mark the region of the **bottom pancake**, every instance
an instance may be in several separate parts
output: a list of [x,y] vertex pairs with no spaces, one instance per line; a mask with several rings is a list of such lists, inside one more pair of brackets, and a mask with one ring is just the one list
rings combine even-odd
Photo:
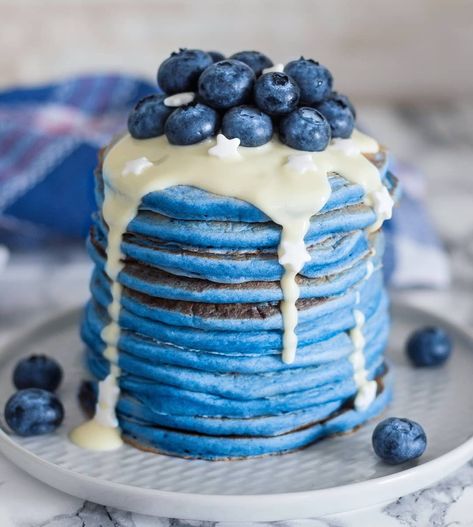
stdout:
[[202,459],[214,461],[244,459],[287,453],[306,447],[327,437],[345,433],[355,430],[363,424],[380,414],[392,399],[392,374],[384,366],[384,371],[376,379],[378,387],[377,396],[368,408],[360,411],[353,408],[353,400],[348,400],[341,408],[337,408],[327,417],[321,420],[316,420],[285,433],[265,436],[235,435],[211,435],[150,424],[129,415],[126,411],[126,405],[118,405],[118,417],[124,441],[142,450],[157,453],[192,459]]

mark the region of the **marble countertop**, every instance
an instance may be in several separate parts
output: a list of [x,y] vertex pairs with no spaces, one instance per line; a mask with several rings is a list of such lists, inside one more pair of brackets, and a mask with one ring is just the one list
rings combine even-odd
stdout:
[[[454,279],[449,290],[435,291],[424,290],[396,292],[402,299],[421,307],[426,307],[467,328],[473,325],[473,214],[471,207],[473,192],[473,178],[469,172],[473,161],[473,129],[468,123],[473,122],[473,104],[466,102],[432,107],[400,107],[370,106],[360,110],[374,133],[407,159],[418,164],[428,175],[428,202],[430,210],[450,254]],[[14,333],[31,324],[83,302],[86,298],[90,266],[82,246],[49,246],[36,251],[14,252],[6,269],[0,276],[0,345],[8,340]],[[222,527],[226,524],[203,523],[151,517],[110,509],[74,498],[52,489],[26,475],[0,455],[0,527],[134,527],[169,526]],[[280,526],[346,527],[377,526],[381,527],[456,526],[462,527],[473,526],[473,514],[471,507],[473,496],[473,462],[470,462],[453,475],[432,487],[404,497],[386,506],[317,519],[275,523]]]

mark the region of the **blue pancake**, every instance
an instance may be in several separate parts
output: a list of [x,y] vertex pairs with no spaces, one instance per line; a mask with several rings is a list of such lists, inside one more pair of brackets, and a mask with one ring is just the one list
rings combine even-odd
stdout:
[[[249,203],[182,186],[145,196],[122,241],[124,266],[117,279],[122,286],[120,321],[121,334],[118,343],[121,390],[117,413],[124,439],[140,448],[178,456],[211,459],[243,458],[292,451],[332,434],[349,431],[379,413],[391,398],[391,381],[383,359],[389,328],[388,304],[381,273],[384,240],[381,233],[367,233],[367,229],[375,220],[374,212],[364,204],[363,190],[335,174],[329,177],[332,193],[325,207],[313,217],[305,240],[311,257],[297,278],[300,288],[297,354],[292,365],[281,362],[283,323],[279,303],[282,299],[280,281],[283,271],[276,257],[281,228]],[[111,369],[103,354],[106,346],[100,334],[110,321],[107,309],[111,300],[111,284],[106,272],[107,227],[99,213],[95,217],[87,247],[95,266],[90,285],[92,298],[85,310],[80,333],[87,348],[86,363],[95,380],[104,379]],[[354,309],[362,310],[366,320],[363,327],[366,376],[378,384],[377,397],[367,409],[358,412],[352,403],[357,392],[350,355],[355,351],[349,332],[355,326]],[[381,171],[384,184],[395,197],[398,189],[384,152],[370,158]],[[96,192],[99,206],[104,198],[101,169],[97,171]]]
[[[280,350],[269,350],[269,353],[256,353],[251,348],[247,353],[238,355],[222,352],[207,352],[200,350],[186,349],[152,339],[123,329],[118,345],[119,351],[134,356],[138,359],[152,363],[186,367],[194,369],[220,373],[225,373],[229,371],[236,373],[261,373],[310,366],[323,365],[329,362],[348,357],[353,351],[352,341],[345,332],[310,346],[298,350],[296,360],[288,366],[281,361]],[[380,310],[367,322],[364,332],[365,338],[370,341],[369,346],[383,345],[386,341],[389,325],[384,313]],[[90,324],[84,323],[82,327],[81,334],[83,339],[88,345],[90,349],[102,354],[105,347],[100,335],[92,329]]]
[[[258,331],[250,329],[244,332],[244,340],[241,331],[233,331],[203,330],[191,327],[175,326],[149,319],[140,317],[122,308],[120,316],[120,325],[124,328],[157,340],[188,348],[209,351],[217,351],[224,347],[228,353],[241,353],[253,347],[263,350],[282,349],[282,325],[279,329]],[[354,326],[353,308],[345,308],[333,314],[328,314],[320,317],[315,324],[309,323],[301,324],[297,329],[300,349],[304,347],[328,338],[342,331],[347,331]],[[382,291],[372,288],[370,295],[362,299],[358,307],[368,319],[380,304],[383,297]],[[90,302],[86,310],[86,322],[96,326],[102,327],[108,323],[107,313],[96,303]]]
[[[122,292],[122,306],[131,316],[135,315],[139,318],[147,318],[161,322],[171,326],[181,326],[194,328],[202,330],[211,330],[240,331],[242,321],[248,331],[278,329],[282,328],[282,318],[278,302],[252,303],[227,303],[193,302],[165,299],[140,293],[125,287]],[[378,269],[369,280],[363,280],[343,294],[337,296],[302,299],[297,302],[299,313],[299,330],[303,333],[307,324],[313,325],[325,316],[336,317],[347,309],[351,310],[357,294],[364,299],[368,299],[380,285],[382,278],[382,273]],[[94,300],[105,310],[111,301],[110,285],[104,274],[100,273],[98,277],[93,279],[91,287],[94,291]]]
[[382,381],[378,379],[378,394],[372,404],[364,411],[356,411],[348,405],[343,406],[338,402],[322,404],[287,414],[257,418],[227,419],[163,414],[149,406],[127,397],[122,397],[117,408],[121,428],[126,441],[139,448],[150,451],[183,457],[200,458],[211,460],[238,459],[292,451],[304,447],[330,435],[348,432],[381,412],[392,399],[392,383],[391,374],[382,375]]
[[[314,403],[312,396],[315,392],[317,404],[320,404],[320,394],[326,400],[337,386],[344,385],[344,397],[355,395],[356,389],[353,380],[353,372],[346,351],[353,352],[351,340],[346,338],[345,343],[333,339],[329,350],[316,346],[307,353],[299,353],[294,364],[275,375],[247,370],[250,375],[241,375],[237,377],[233,374],[215,375],[207,368],[200,372],[184,367],[170,367],[157,363],[150,354],[138,356],[134,360],[121,344],[126,335],[119,342],[120,362],[124,375],[120,383],[124,394],[130,391],[133,396],[140,398],[145,393],[147,402],[153,401],[152,408],[158,404],[161,412],[165,411],[165,406],[170,400],[182,398],[185,391],[193,398],[198,392],[219,397],[218,411],[228,418],[244,402],[257,402],[264,416],[273,411],[283,412],[294,411],[293,404],[298,408]],[[369,377],[373,379],[382,364],[382,356],[387,336],[386,304],[382,303],[380,310],[367,321],[365,335],[369,343],[366,348],[366,355]],[[103,344],[96,354],[89,354],[89,366],[99,378],[103,378],[109,372],[107,362],[100,358]],[[337,343],[346,345],[344,356],[340,359],[333,355],[317,362],[318,353],[331,353]],[[206,364],[220,363],[220,368],[227,372],[232,371],[228,366],[224,369],[228,356],[213,354],[206,358]],[[177,413],[171,402],[171,408],[166,408],[169,414]],[[306,365],[308,355],[315,367]],[[187,351],[181,350],[184,362]],[[96,342],[92,335],[91,347]],[[163,388],[167,386],[167,393],[163,394]],[[204,412],[209,413],[209,404]],[[191,409],[197,413],[197,408]],[[299,397],[294,398],[299,392]]]
[[[127,288],[156,297],[169,299],[221,303],[280,301],[282,296],[279,280],[281,276],[274,280],[252,280],[232,283],[228,281],[220,283],[193,276],[177,275],[146,263],[141,263],[127,257],[125,267],[118,277],[118,281]],[[367,265],[371,252],[366,250],[352,266],[339,264],[341,268],[333,274],[312,278],[299,275],[297,281],[300,288],[300,295],[301,299],[326,297],[343,293],[364,278],[367,272]],[[104,268],[105,256],[100,246],[90,239],[88,245],[90,254],[96,265],[97,272],[94,276],[92,287]],[[381,259],[384,243],[382,236],[377,235],[376,243],[370,246],[376,250],[376,255],[371,258],[373,265],[377,266],[381,265]],[[282,274],[279,264],[274,260],[277,267],[277,274]],[[254,268],[258,263],[253,260]],[[199,257],[193,256],[194,261]]]
[[[123,253],[129,258],[174,274],[179,272],[179,276],[196,277],[219,283],[238,283],[252,281],[273,281],[280,280],[283,271],[277,260],[276,253],[258,251],[254,253],[235,252],[217,252],[209,250],[202,250],[198,251],[175,247],[158,243],[152,244],[134,236],[127,236],[122,244]],[[351,237],[347,240],[324,240],[321,250],[328,253],[331,247],[338,251],[338,259],[324,262],[316,257],[305,265],[300,275],[310,278],[316,278],[338,273],[350,267],[361,258],[370,252],[370,242],[368,234],[363,234]],[[308,246],[308,251],[311,256],[318,251],[320,245]]]
[[[146,211],[141,211],[128,226],[128,232],[146,237],[151,237],[183,248],[187,246],[207,248],[247,250],[268,248],[277,248],[280,237],[281,228],[272,222],[256,223],[212,221],[206,222],[190,220],[178,220]],[[324,240],[327,236],[365,228],[372,224],[376,218],[373,210],[360,203],[351,206],[318,214],[311,223],[306,238],[306,244],[310,245]]]
[[[234,401],[239,400],[260,399],[288,393],[302,392],[332,384],[336,384],[353,377],[353,368],[348,357],[313,366],[306,366],[299,368],[289,368],[284,370],[243,374],[214,372],[154,363],[124,352],[120,356],[119,364],[124,375],[130,380],[141,379],[168,385],[180,389],[211,394]],[[384,350],[385,340],[371,342],[366,348],[366,369],[371,377],[383,363],[382,354]],[[107,374],[107,361],[103,359],[102,355],[89,350],[89,360],[91,365],[96,361],[96,373]],[[217,360],[224,364],[226,358],[220,356]],[[353,394],[357,388],[352,380]]]
[[[151,193],[144,197],[141,205],[141,209],[155,212],[171,218],[186,220],[243,222],[254,223],[271,221],[264,213],[252,205],[237,199],[215,195],[194,187],[176,186],[160,192]],[[334,174],[330,179],[333,194],[321,212],[325,212],[334,209],[337,202],[340,209],[360,201],[363,196],[363,189],[356,185],[352,185],[343,178]],[[397,189],[397,182],[389,171],[391,160],[384,150],[374,155],[366,155],[380,171],[381,178],[388,189],[394,194],[394,189]],[[96,172],[96,198],[97,203],[100,209],[103,202],[103,184],[101,166]]]
[[201,458],[209,460],[244,459],[278,453],[286,453],[302,448],[330,435],[347,432],[353,429],[382,412],[392,397],[392,385],[388,384],[383,391],[366,410],[359,412],[352,409],[336,414],[331,418],[294,431],[290,433],[269,437],[229,436],[210,436],[157,427],[149,427],[135,420],[120,419],[120,424],[125,440],[139,448],[165,454],[191,458]]

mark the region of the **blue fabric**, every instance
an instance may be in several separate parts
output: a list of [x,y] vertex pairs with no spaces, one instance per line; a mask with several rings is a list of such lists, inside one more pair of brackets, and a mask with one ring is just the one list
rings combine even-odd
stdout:
[[60,83],[37,87],[11,89],[0,94],[0,217],[15,220],[20,237],[34,226],[34,236],[41,232],[51,236],[60,235],[72,238],[84,238],[88,230],[91,214],[96,207],[93,192],[93,171],[97,163],[97,150],[107,144],[114,135],[124,130],[128,112],[138,99],[156,91],[156,87],[144,81],[121,75],[88,75],[69,79]]
[[[46,86],[15,88],[0,93],[0,242],[11,244],[26,237],[30,243],[40,239],[57,237],[84,238],[89,228],[91,212],[96,208],[93,193],[93,171],[97,161],[97,151],[125,128],[127,114],[135,102],[146,95],[157,91],[156,85],[125,75],[99,74],[74,77]],[[402,182],[404,195],[392,221],[386,223],[386,242],[385,273],[389,281],[397,286],[443,286],[449,283],[449,269],[446,256],[426,211],[422,191],[422,175],[404,164],[395,163],[391,169]]]

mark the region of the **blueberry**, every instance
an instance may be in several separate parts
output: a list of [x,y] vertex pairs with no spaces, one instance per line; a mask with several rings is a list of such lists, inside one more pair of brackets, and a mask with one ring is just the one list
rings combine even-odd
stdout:
[[146,139],[163,135],[165,122],[174,109],[164,105],[165,95],[155,94],[142,98],[130,113],[128,119],[128,129],[132,137],[139,139]]
[[273,62],[267,56],[260,52],[256,51],[242,51],[232,55],[230,58],[233,59],[238,60],[248,65],[254,72],[256,76],[261,75],[263,69],[273,66]]
[[372,437],[372,443],[375,453],[384,461],[389,464],[394,465],[418,458],[424,453],[427,445],[427,439],[423,428],[417,423],[408,419],[400,418],[388,418],[379,423],[374,430]]
[[325,117],[313,108],[301,107],[284,117],[281,121],[279,127],[279,137],[282,142],[295,149],[307,151],[323,151],[327,146],[331,137],[330,127]]
[[90,418],[94,416],[97,399],[97,383],[93,381],[87,380],[83,380],[80,385],[78,395],[80,406],[86,415]]
[[255,78],[253,70],[247,65],[242,62],[232,59],[228,59],[216,63],[206,69],[199,78],[198,88],[200,96],[205,103],[214,108],[221,109],[225,109],[246,103],[250,98]]
[[354,116],[349,106],[341,96],[333,95],[328,98],[316,106],[317,110],[322,113],[329,123],[331,128],[331,133],[333,138],[348,138],[351,136],[355,123]]
[[314,60],[301,58],[290,62],[285,66],[284,71],[294,79],[299,86],[301,94],[301,103],[305,105],[313,105],[322,101],[330,94],[332,87],[333,79],[329,70]]
[[341,101],[347,106],[348,106],[354,118],[356,119],[356,110],[354,106],[350,100],[347,96],[336,91],[333,91],[330,97],[337,98]]
[[20,360],[17,364],[13,373],[13,383],[18,390],[29,388],[39,388],[53,392],[57,389],[61,382],[63,374],[62,369],[57,361],[44,355],[31,355],[30,357]]
[[168,94],[172,94],[192,91],[196,91],[197,83],[200,75],[207,67],[213,63],[212,57],[204,51],[191,49],[180,49],[179,52],[175,52],[160,65],[157,76],[158,84],[163,91]]
[[208,51],[207,53],[210,55],[214,63],[225,59],[225,57],[221,52],[215,51]]
[[260,146],[266,143],[271,139],[273,132],[273,125],[270,117],[257,108],[249,106],[238,106],[227,111],[223,118],[222,125],[222,132],[228,139],[239,138],[241,146],[252,147]]
[[284,73],[278,72],[270,72],[259,77],[255,84],[254,93],[255,101],[258,107],[263,111],[271,115],[281,115],[289,113],[295,109],[299,101],[300,91],[294,80]]
[[197,143],[216,134],[219,128],[220,120],[218,113],[213,109],[201,103],[191,105],[183,106],[174,110],[167,120],[165,126],[165,132],[168,139],[171,144],[180,145],[189,145]]
[[434,366],[442,364],[447,360],[451,353],[453,345],[449,335],[442,328],[434,327],[425,327],[412,333],[407,342],[406,350],[409,357],[413,364],[418,367],[423,367]]
[[25,437],[45,434],[53,432],[62,422],[64,417],[64,410],[62,405],[58,398],[53,394],[45,390],[34,388],[19,391],[12,396],[7,402],[5,408],[5,419],[10,428],[17,434]]

